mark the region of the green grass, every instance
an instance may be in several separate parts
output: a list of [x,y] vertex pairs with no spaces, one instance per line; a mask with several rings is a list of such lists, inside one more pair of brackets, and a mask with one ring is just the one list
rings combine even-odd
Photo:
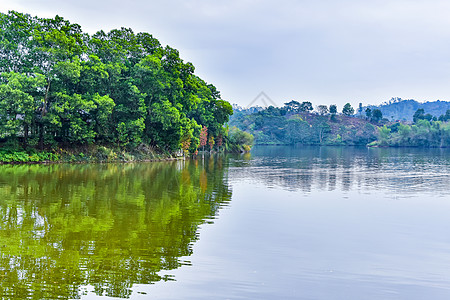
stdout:
[[19,163],[38,162],[53,161],[57,161],[60,159],[60,155],[48,152],[22,151],[6,150],[2,149],[0,152],[0,162],[3,163],[15,163],[13,162]]

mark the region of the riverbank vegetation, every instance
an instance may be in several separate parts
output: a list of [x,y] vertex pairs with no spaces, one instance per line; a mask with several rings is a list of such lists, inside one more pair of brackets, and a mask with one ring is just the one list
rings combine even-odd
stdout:
[[372,146],[383,146],[406,147],[450,147],[450,121],[450,109],[447,112],[448,119],[444,116],[439,118],[443,121],[425,119],[426,114],[423,117],[419,118],[412,124],[407,124],[399,122],[383,126],[378,129],[378,139],[369,145]]
[[158,153],[169,157],[178,151],[190,156],[205,146],[200,144],[200,133],[205,130],[210,150],[218,151],[223,145],[232,143],[224,126],[233,112],[230,104],[222,99],[216,87],[195,75],[193,64],[182,60],[177,50],[168,46],[163,47],[158,40],[148,33],[134,33],[131,29],[123,28],[108,32],[100,31],[91,36],[84,32],[78,24],[74,24],[58,16],[52,19],[33,17],[29,15],[12,11],[0,17],[0,143],[4,147],[33,156],[37,150],[58,154],[61,150],[76,153],[85,153],[79,149],[90,148],[92,156],[104,148],[117,153],[144,153],[143,149],[151,149],[150,153]]

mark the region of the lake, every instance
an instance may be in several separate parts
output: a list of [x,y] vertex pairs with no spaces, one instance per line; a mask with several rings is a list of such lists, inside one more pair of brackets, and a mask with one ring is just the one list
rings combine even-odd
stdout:
[[450,299],[450,149],[315,147],[261,146],[244,155],[218,155],[183,161],[154,163],[70,165],[0,165],[0,294],[3,299],[325,299]]

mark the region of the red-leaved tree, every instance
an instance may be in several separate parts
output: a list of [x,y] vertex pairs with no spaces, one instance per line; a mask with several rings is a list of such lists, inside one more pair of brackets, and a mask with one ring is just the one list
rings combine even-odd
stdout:
[[222,134],[218,134],[220,135],[216,138],[216,142],[219,150],[220,152],[220,149],[223,144],[223,136]]
[[200,134],[200,146],[201,146],[203,151],[204,151],[204,147],[207,143],[208,142],[207,138],[208,134],[208,130],[206,126],[203,126],[201,131]]

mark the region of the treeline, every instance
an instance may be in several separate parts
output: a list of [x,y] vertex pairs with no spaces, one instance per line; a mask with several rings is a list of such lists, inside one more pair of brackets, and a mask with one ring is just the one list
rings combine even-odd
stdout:
[[231,105],[222,99],[218,90],[194,74],[195,66],[182,60],[177,50],[168,46],[164,47],[149,33],[134,33],[131,29],[123,28],[106,32],[100,31],[91,36],[83,32],[78,24],[73,24],[58,16],[52,19],[33,17],[29,15],[12,11],[0,17],[0,141],[9,145],[47,149],[92,144],[113,145],[131,150],[142,143],[167,152],[182,150],[194,154],[200,147],[200,133],[206,129],[208,144],[218,148],[228,141],[227,131],[223,127],[232,113]]

